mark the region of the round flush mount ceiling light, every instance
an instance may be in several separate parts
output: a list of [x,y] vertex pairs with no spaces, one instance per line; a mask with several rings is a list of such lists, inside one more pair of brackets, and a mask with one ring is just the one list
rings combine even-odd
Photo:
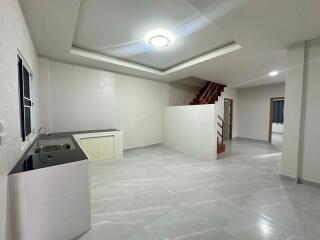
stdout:
[[271,71],[269,74],[269,76],[273,77],[278,75],[279,73],[279,71]]
[[149,45],[155,48],[164,48],[170,46],[174,41],[175,40],[173,35],[167,31],[163,30],[155,30],[148,33],[145,38],[145,42]]
[[170,44],[170,40],[167,37],[160,35],[152,37],[151,37],[149,41],[150,45],[154,47],[160,47],[158,48],[166,47]]

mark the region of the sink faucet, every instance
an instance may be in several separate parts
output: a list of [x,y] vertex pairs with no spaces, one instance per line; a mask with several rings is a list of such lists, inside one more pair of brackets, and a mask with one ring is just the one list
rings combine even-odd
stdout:
[[36,147],[40,146],[39,145],[39,139],[41,131],[42,130],[46,130],[47,132],[46,131],[46,136],[50,136],[53,132],[51,132],[47,129],[49,128],[44,127],[40,127],[38,130],[36,138]]

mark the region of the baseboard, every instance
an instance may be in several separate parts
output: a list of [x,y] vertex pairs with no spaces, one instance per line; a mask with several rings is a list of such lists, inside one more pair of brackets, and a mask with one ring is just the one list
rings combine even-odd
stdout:
[[296,182],[298,182],[296,178],[294,177],[282,174],[280,174],[280,178],[294,182],[298,183]]
[[241,137],[237,137],[234,139],[239,140],[241,140],[252,141],[264,143],[268,143],[268,140],[255,139],[251,138]]
[[298,184],[299,183],[311,186],[313,187],[320,188],[320,183],[309,180],[303,178],[299,178],[298,180]]
[[309,180],[302,178],[298,178],[298,179],[294,177],[282,174],[280,174],[280,178],[282,178],[290,181],[295,182],[298,184],[303,184],[318,188],[320,188],[320,183]]
[[124,151],[131,150],[139,149],[149,147],[160,145],[162,145],[161,141],[160,143],[156,143],[147,145],[139,146],[135,147],[125,148]]

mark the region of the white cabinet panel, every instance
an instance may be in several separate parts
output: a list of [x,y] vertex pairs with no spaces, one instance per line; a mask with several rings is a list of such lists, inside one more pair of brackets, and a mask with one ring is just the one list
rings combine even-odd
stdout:
[[99,149],[98,138],[81,138],[80,141],[80,143],[86,154],[90,160],[98,160],[99,158]]
[[80,138],[80,144],[84,150],[86,154],[90,160],[100,160],[111,159],[115,157],[115,149],[114,136],[104,136],[100,137]]
[[106,159],[110,159],[115,157],[115,151],[114,136],[107,136],[105,137],[101,137],[98,139],[99,147],[99,159],[103,160]]
[[118,160],[123,159],[123,135],[122,131],[116,131],[100,132],[96,132],[80,134],[73,135],[78,144],[79,144],[90,160],[97,160],[116,159]]

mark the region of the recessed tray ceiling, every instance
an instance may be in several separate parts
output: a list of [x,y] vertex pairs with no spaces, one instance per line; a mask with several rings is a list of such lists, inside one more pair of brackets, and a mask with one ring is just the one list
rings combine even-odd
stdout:
[[[146,1],[142,0],[110,0],[106,1],[102,0],[83,0],[81,4],[77,25],[73,41],[73,47],[75,48],[140,65],[160,71],[164,71],[192,59],[224,47],[235,42],[229,37],[211,21],[189,3],[187,1],[157,0],[150,0]],[[168,30],[174,35],[176,39],[173,45],[162,49],[155,49],[145,43],[145,36],[148,32],[158,28]]]

